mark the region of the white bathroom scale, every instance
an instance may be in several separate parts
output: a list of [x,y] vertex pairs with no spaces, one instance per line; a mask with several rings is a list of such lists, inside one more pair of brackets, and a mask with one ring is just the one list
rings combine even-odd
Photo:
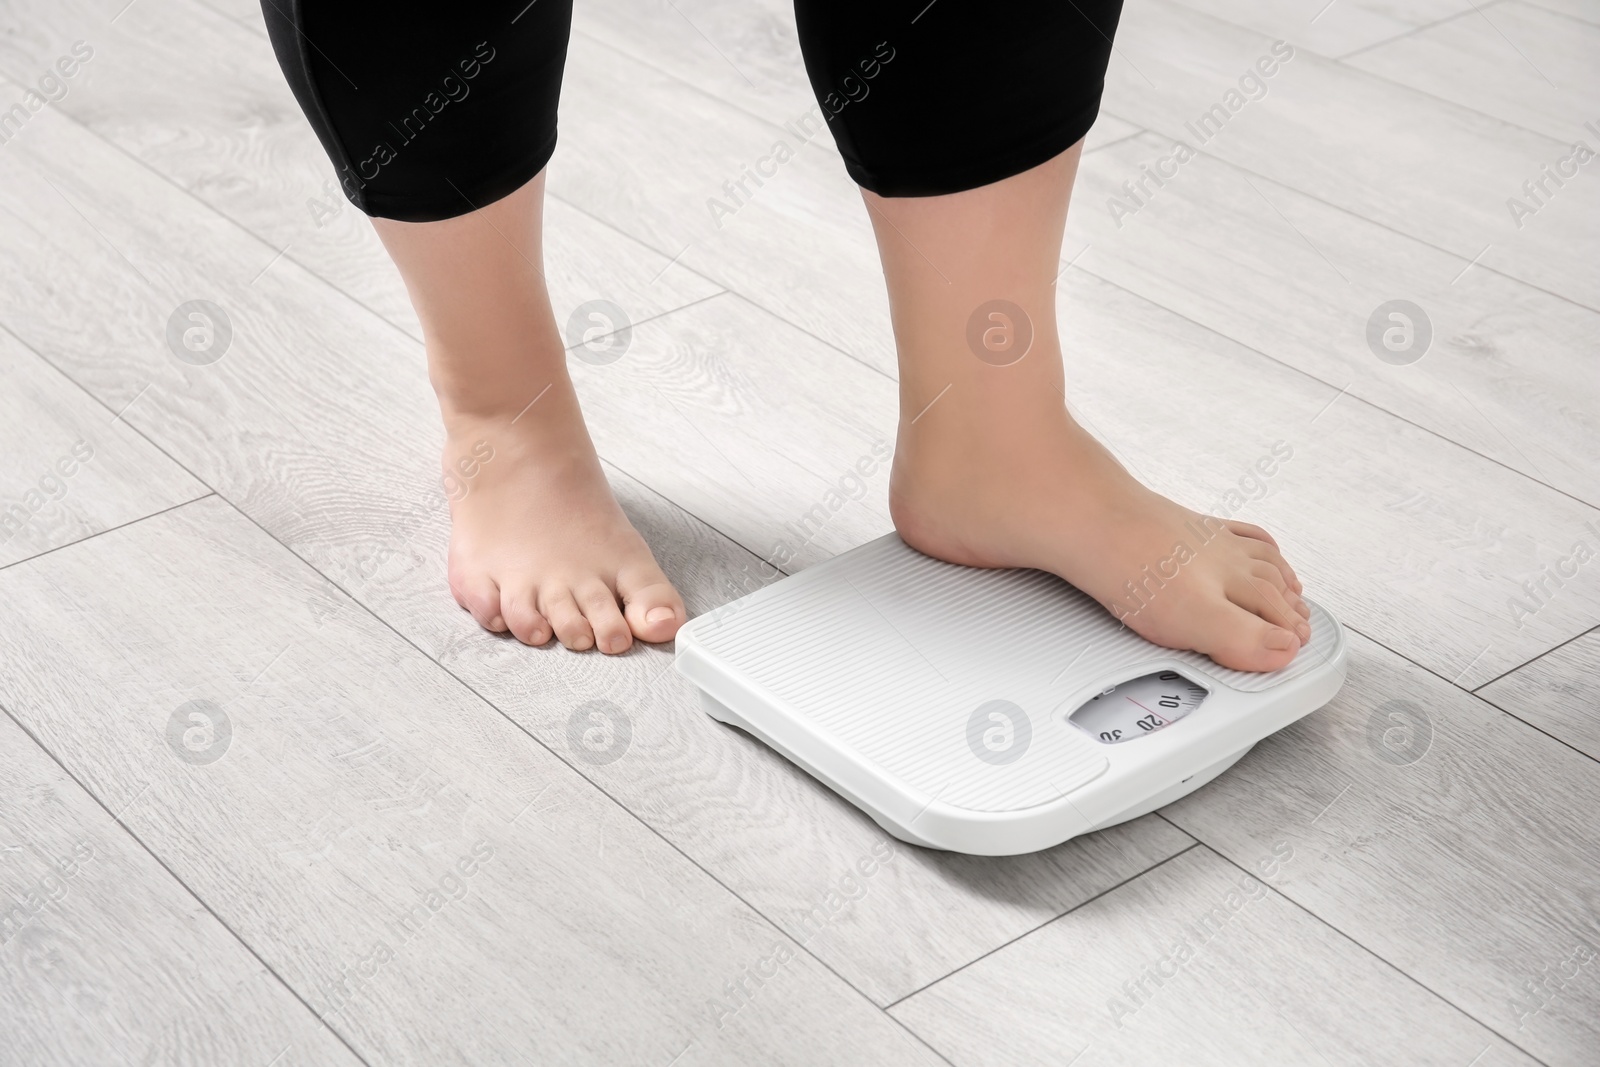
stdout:
[[709,715],[751,733],[860,808],[896,838],[922,846],[983,856],[1033,852],[1150,812],[1198,789],[1232,766],[1258,741],[1324,705],[1344,684],[1347,654],[1343,629],[1329,613],[1310,601],[1312,639],[1288,666],[1271,674],[1230,671],[1200,654],[1166,649],[1139,638],[1083,592],[1045,571],[967,568],[924,556],[890,534],[757,591],[688,623],[677,635],[675,666],[700,688]]

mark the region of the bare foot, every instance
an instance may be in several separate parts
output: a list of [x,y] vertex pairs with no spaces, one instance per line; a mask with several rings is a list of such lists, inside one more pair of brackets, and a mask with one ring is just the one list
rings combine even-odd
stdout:
[[399,269],[423,327],[431,381],[439,400],[447,437],[442,464],[452,517],[448,573],[452,593],[483,627],[540,646],[555,636],[569,649],[623,653],[635,638],[649,642],[669,641],[687,619],[684,605],[614,498],[593,448],[566,367],[566,355],[548,298],[541,259],[544,176],[542,171],[520,189],[477,210],[449,219],[418,224],[374,217],[373,225]]
[[980,567],[1029,567],[1052,571],[1093,597],[1145,639],[1167,647],[1196,650],[1235,670],[1270,671],[1288,664],[1311,634],[1301,584],[1269,535],[1257,526],[1202,516],[1143,487],[1059,405],[1034,406],[1028,411],[1008,406],[1004,419],[961,421],[982,431],[962,432],[950,420],[902,429],[891,476],[889,508],[903,540],[924,553],[953,562]]
[[621,653],[637,639],[648,642],[667,642],[687,619],[683,603],[613,496],[583,423],[570,382],[563,375],[528,409],[518,412],[535,395],[508,397],[506,411],[468,415],[446,411],[445,486],[451,499],[452,529],[449,556],[449,585],[456,599],[487,630],[511,633],[528,645],[544,645],[554,634],[568,649]]

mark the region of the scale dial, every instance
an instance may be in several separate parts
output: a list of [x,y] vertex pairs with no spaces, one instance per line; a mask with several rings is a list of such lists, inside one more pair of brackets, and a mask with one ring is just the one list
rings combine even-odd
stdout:
[[1116,744],[1148,736],[1183,718],[1199,706],[1208,694],[1207,690],[1176,672],[1163,671],[1142,676],[1109,688],[1087,702],[1071,715],[1070,721],[1102,743]]

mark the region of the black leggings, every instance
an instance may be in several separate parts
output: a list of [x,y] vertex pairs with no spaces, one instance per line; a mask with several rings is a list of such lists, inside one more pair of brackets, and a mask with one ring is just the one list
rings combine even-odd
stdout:
[[[571,18],[571,0],[460,0],[447,4],[405,0],[261,0],[272,44],[292,90],[335,165],[347,197],[366,214],[413,222],[455,217],[509,194],[543,170],[555,147],[557,108]],[[990,184],[1043,163],[1080,140],[1096,118],[1121,0],[932,0],[795,0],[799,39],[818,107],[791,127],[827,124],[854,181],[883,196],[933,196]]]

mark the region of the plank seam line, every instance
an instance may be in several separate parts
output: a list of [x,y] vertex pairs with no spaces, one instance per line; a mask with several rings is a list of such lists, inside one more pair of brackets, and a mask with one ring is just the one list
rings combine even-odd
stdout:
[[[1471,5],[1453,14],[1415,26],[1394,35],[1351,50],[1338,56],[1324,57],[1340,63],[1349,58],[1384,46],[1399,40],[1405,39],[1453,20],[1466,17],[1476,12]],[[1478,6],[1482,8],[1497,6],[1501,0],[1491,0]]]
[[1323,918],[1278,888],[1253,874],[1222,853],[1202,841],[1200,846],[1224,862],[1264,885],[1276,896],[1298,909],[1320,925],[1332,931],[1353,946],[1461,1015],[1475,1022],[1486,1030],[1543,1067],[1548,1067],[1544,1061],[1534,1056],[1516,1042],[1506,1037],[1494,1026],[1484,1021],[1407,972],[1336,925]]
[[197,903],[307,1011],[361,1063],[371,1065],[326,1019],[318,1014],[290,983],[265,959],[192,887],[183,879],[118,815],[113,813],[93,791],[5,705],[0,704],[0,709],[27,736],[131,839],[187,894]]
[[[1600,763],[1600,760],[1579,748],[1480,695],[1477,691],[1463,686],[1401,651],[1348,623],[1341,621],[1342,626],[1446,684],[1458,691],[1507,716],[1569,749],[1580,756],[1592,762]],[[1576,639],[1600,627],[1591,627],[1522,663],[1511,670],[1518,670]]]
[[1053,916],[1022,932],[962,965],[910,992],[885,1007],[887,1011],[966,970],[986,958],[1056,922],[1137,879],[1141,878],[1203,844],[1182,828],[1168,822],[1179,832],[1190,838],[1190,843],[1172,854],[1140,870],[1058,914]]
[[1551,655],[1562,648],[1600,630],[1600,625],[1590,629],[1582,631],[1521,663],[1514,666],[1482,683],[1469,691],[1490,703],[1494,703],[1481,695],[1483,689],[1536,662]]

